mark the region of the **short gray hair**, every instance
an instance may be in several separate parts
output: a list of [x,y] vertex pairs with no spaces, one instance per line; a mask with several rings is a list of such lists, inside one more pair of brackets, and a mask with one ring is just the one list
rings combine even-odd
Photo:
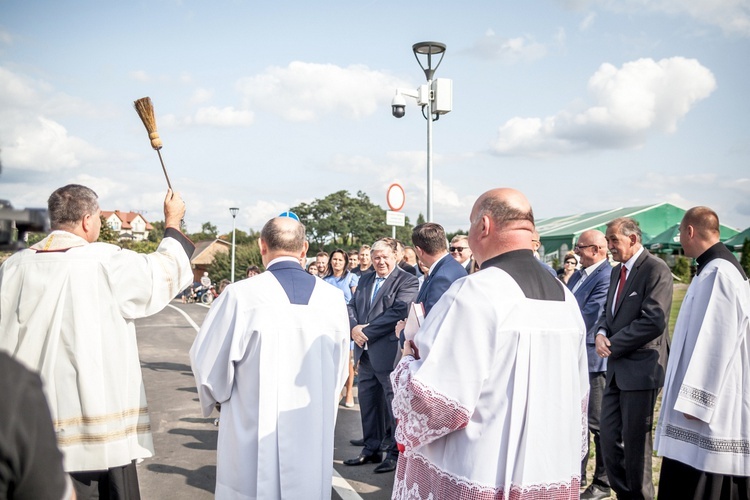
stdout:
[[534,225],[534,216],[533,211],[530,206],[528,211],[521,210],[509,204],[495,196],[485,196],[479,203],[477,207],[477,219],[484,215],[489,215],[494,222],[499,225],[512,221],[527,221]]
[[75,184],[69,184],[54,191],[50,196],[48,200],[48,210],[52,229],[65,228],[74,225],[83,219],[87,215],[92,215],[96,213],[99,208],[97,200],[98,196],[94,191],[87,187]]
[[624,236],[628,237],[635,234],[637,238],[637,242],[642,242],[642,232],[638,222],[634,219],[630,217],[619,217],[606,224],[607,229],[613,229]]
[[371,248],[371,252],[382,251],[388,249],[395,255],[396,253],[396,247],[395,240],[391,238],[384,238],[378,240],[374,242]]

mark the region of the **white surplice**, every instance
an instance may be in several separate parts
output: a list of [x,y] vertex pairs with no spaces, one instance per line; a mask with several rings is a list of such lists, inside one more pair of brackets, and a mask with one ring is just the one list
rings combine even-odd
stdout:
[[103,470],[128,464],[133,460],[152,456],[154,451],[135,333],[134,319],[156,314],[193,280],[189,259],[179,242],[175,238],[165,237],[154,254],[139,254],[107,243],[91,243],[66,231],[53,231],[48,237],[32,247],[14,254],[0,268],[0,347],[41,375],[60,447],[63,452],[65,471]]
[[283,288],[270,271],[227,287],[213,305],[190,351],[191,360],[204,416],[209,416],[216,402],[221,403],[217,458],[216,499],[328,498],[331,494],[334,430],[338,408],[339,394],[348,374],[350,332],[347,312],[340,290],[318,279],[308,305],[292,305]]
[[529,300],[506,271],[491,267],[456,281],[429,313],[415,339],[421,358],[404,357],[392,375],[395,394],[393,406],[398,423],[396,438],[403,451],[399,458],[393,498],[549,499],[578,498],[581,459],[586,449],[587,427],[588,374],[584,324],[574,296],[565,289],[565,301]]
[[[746,477],[750,476],[750,350],[750,287],[732,263],[719,258],[709,261],[691,283],[683,301],[675,328],[665,382],[660,416],[656,431],[655,448],[660,456],[665,456],[705,472]],[[684,417],[685,413],[699,418],[693,421]]]

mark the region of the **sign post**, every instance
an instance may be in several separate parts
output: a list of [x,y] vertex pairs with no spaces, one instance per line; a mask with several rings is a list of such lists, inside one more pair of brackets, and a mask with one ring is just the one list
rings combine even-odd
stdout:
[[405,224],[405,214],[399,212],[405,204],[405,192],[402,186],[396,183],[389,185],[386,196],[387,202],[390,209],[386,214],[386,224],[391,225],[392,227],[392,236],[394,240],[396,237],[396,226],[401,226],[402,228]]

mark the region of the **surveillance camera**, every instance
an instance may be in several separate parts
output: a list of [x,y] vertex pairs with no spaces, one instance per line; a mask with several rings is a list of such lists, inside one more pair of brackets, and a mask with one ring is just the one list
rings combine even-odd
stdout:
[[403,117],[405,114],[405,108],[406,104],[405,100],[401,94],[397,92],[392,101],[392,113],[394,117],[399,118]]

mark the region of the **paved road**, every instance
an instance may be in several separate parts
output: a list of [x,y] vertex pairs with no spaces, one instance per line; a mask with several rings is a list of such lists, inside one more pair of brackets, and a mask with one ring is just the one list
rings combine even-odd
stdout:
[[[202,418],[188,355],[198,327],[209,310],[203,305],[174,302],[154,316],[137,321],[137,333],[143,374],[149,406],[156,456],[138,464],[139,481],[143,498],[164,500],[179,499],[213,499],[216,471],[215,460],[217,428],[212,425],[214,417]],[[334,466],[336,473],[332,498],[344,500],[382,500],[390,498],[393,474],[373,474],[374,464],[357,467],[347,467],[342,464],[343,460],[357,455],[360,449],[350,445],[348,439],[362,437],[358,406],[348,410],[341,405],[335,435]],[[303,449],[299,460],[305,460]]]

